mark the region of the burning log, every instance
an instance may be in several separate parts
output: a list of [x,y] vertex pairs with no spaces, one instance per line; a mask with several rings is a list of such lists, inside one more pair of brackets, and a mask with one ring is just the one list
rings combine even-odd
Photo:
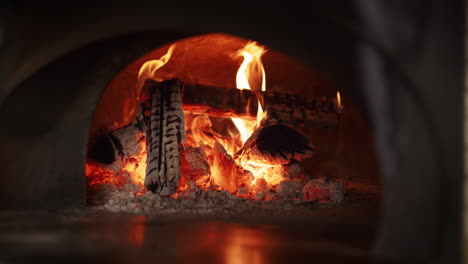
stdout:
[[[261,102],[264,110],[268,115],[267,119],[274,119],[281,122],[286,123],[298,124],[307,126],[334,127],[338,123],[342,108],[334,99],[324,97],[310,98],[301,95],[297,95],[241,89],[217,87],[198,84],[184,84],[183,93],[183,104],[184,110],[190,111],[196,114],[201,114],[205,113],[212,116],[223,117],[240,117],[250,119],[255,119],[257,114],[258,102]],[[146,80],[145,87],[157,86],[158,82],[151,80]]]
[[251,137],[246,141],[242,149],[236,154],[236,158],[240,159],[242,164],[251,161],[255,161],[264,164],[276,165],[287,164],[294,160],[301,160],[310,157],[314,154],[315,149],[307,138],[302,133],[290,126],[277,123],[273,123],[262,126],[255,130]]
[[145,181],[145,186],[150,190],[163,196],[170,195],[176,191],[181,177],[180,154],[180,143],[185,141],[185,137],[184,118],[182,109],[181,94],[182,83],[176,79],[165,81],[152,86],[150,104],[151,113],[146,134],[147,146],[147,163]]
[[[243,171],[236,163],[235,159],[244,165],[248,160],[268,165],[284,165],[296,160],[301,160],[311,156],[315,150],[313,146],[303,134],[291,126],[276,122],[283,118],[294,119],[294,113],[284,114],[270,110],[269,115],[277,121],[270,120],[257,129],[237,153],[234,158],[227,154],[225,149],[231,145],[225,138],[211,129],[211,124],[205,112],[221,116],[227,113],[236,116],[256,118],[252,113],[257,113],[258,103],[263,101],[266,109],[281,109],[290,102],[296,101],[299,108],[303,105],[303,109],[311,109],[315,107],[317,111],[330,112],[337,120],[340,109],[336,107],[333,101],[323,101],[328,107],[315,103],[307,105],[307,100],[296,96],[246,90],[228,89],[196,85],[185,85],[177,79],[160,82],[147,80],[141,98],[140,109],[134,122],[129,126],[112,132],[107,136],[113,151],[113,160],[119,156],[128,156],[125,152],[134,153],[131,148],[134,144],[135,135],[142,131],[146,132],[147,162],[144,184],[148,190],[164,196],[170,195],[177,191],[182,176],[181,163],[181,143],[185,142],[185,135],[184,114],[182,109],[203,113],[193,117],[191,124],[195,124],[189,132],[189,139],[197,134],[199,138],[204,138],[205,144],[210,145],[210,151],[219,160],[208,160],[212,169],[223,167],[217,174],[225,178],[216,180],[224,189],[235,192],[239,183],[236,179],[242,181],[251,182],[244,175]],[[205,181],[212,172],[205,171],[198,176],[193,168],[189,168],[190,173],[195,173],[194,178],[201,177],[200,181]],[[189,151],[187,157],[198,156]],[[305,112],[299,109],[296,113]],[[304,118],[314,118],[312,115]],[[197,179],[191,179],[201,184]],[[196,89],[202,92],[195,93]]]
[[127,161],[139,155],[143,150],[142,142],[145,137],[141,132],[140,124],[136,119],[134,122],[124,127],[115,130],[106,134],[99,135],[94,139],[92,144],[90,144],[88,156],[90,161],[100,163],[102,166],[117,172],[123,165]]

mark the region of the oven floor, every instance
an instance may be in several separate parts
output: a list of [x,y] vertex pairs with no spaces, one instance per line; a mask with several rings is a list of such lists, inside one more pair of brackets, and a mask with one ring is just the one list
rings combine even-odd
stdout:
[[91,210],[7,212],[0,213],[0,261],[19,263],[25,262],[72,263],[92,262],[107,263],[201,263],[205,264],[218,263],[372,263],[367,256],[374,236],[378,219],[378,209],[373,207],[366,208],[330,208],[274,215],[224,216],[150,215],[137,215],[110,213],[99,213]]

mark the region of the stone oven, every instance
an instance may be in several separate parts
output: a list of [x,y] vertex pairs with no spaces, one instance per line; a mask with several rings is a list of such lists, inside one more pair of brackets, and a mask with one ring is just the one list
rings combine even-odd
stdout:
[[[113,259],[105,249],[87,251],[82,242],[103,243],[118,251],[113,257],[141,261],[152,259],[148,246],[163,243],[163,249],[154,253],[166,261],[199,257],[203,250],[215,263],[221,255],[227,263],[281,263],[289,259],[310,263],[315,256],[317,261],[369,261],[370,257],[397,260],[456,260],[460,258],[462,155],[463,58],[462,1],[405,2],[365,2],[313,4],[311,8],[293,3],[278,5],[274,3],[224,6],[194,2],[183,3],[141,1],[134,3],[115,1],[111,4],[24,5],[12,3],[5,5],[1,29],[0,149],[1,205],[4,228],[32,226],[33,234],[22,236],[13,228],[0,238],[7,247],[6,260],[25,260],[58,255],[65,258],[75,242],[82,251],[71,254],[80,259]],[[60,238],[40,246],[34,232],[51,235],[58,229],[43,229],[41,221],[67,227],[80,226],[72,234],[58,233]],[[227,248],[216,244],[220,234],[230,239]],[[61,244],[61,252],[52,252],[49,243]],[[187,241],[198,246],[193,250],[186,246]],[[177,230],[162,226],[167,225],[177,223]],[[109,225],[100,229],[100,220]]]

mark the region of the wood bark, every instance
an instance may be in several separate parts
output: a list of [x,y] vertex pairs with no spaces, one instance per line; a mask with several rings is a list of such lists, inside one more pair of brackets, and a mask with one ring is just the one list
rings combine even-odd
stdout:
[[182,83],[176,79],[162,82],[152,87],[150,106],[151,112],[146,133],[147,147],[147,162],[145,182],[145,186],[150,190],[163,196],[168,196],[176,191],[181,177],[180,156],[180,143],[185,142],[185,137],[184,118],[182,108],[181,93]]
[[[188,110],[198,114],[205,113],[216,116],[223,117],[235,116],[255,119],[259,102],[263,105],[263,109],[268,113],[267,122],[274,122],[294,124],[310,121],[314,124],[322,124],[326,126],[333,126],[338,122],[341,110],[332,99],[324,98],[307,98],[295,95],[217,87],[202,85],[185,84],[176,79],[167,81],[157,82],[148,79],[146,82],[142,101],[134,123],[130,127],[136,131],[146,131],[147,153],[147,161],[145,185],[149,190],[164,196],[170,195],[177,190],[181,176],[181,143],[185,142],[185,131],[183,110]],[[308,142],[301,142],[297,148],[276,150],[270,149],[274,144],[263,149],[258,143],[255,147],[246,145],[242,154],[246,157],[250,155],[254,158],[259,155],[273,164],[299,159],[309,156],[313,149]],[[128,134],[128,127],[112,132],[111,145],[114,150],[113,160],[119,156],[124,156],[124,149],[128,144],[123,136]],[[263,142],[265,137],[261,136],[255,140],[259,143]]]
[[[255,119],[257,114],[258,103],[260,102],[269,119],[274,119],[283,123],[288,123],[293,125],[327,127],[336,127],[339,121],[342,108],[337,105],[335,98],[319,97],[306,97],[302,95],[296,95],[284,93],[243,90],[232,88],[217,87],[197,84],[184,84],[182,98],[184,110],[191,111],[196,114],[206,113],[212,116],[223,117],[239,117]],[[146,85],[150,87],[158,83],[148,79]]]
[[265,164],[276,165],[287,164],[296,160],[300,160],[311,157],[316,152],[315,148],[304,134],[290,126],[278,123],[269,123],[257,128],[247,141],[244,144],[243,148],[236,153],[236,159],[240,158],[241,162],[245,163],[248,161],[256,161]]

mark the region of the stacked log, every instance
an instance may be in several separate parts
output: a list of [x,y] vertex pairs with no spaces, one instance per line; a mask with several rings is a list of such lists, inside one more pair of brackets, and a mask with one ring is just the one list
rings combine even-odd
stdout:
[[[147,154],[147,162],[145,184],[148,190],[163,196],[171,195],[177,190],[182,175],[181,164],[181,155],[182,145],[185,141],[184,110],[197,114],[206,114],[219,117],[240,117],[255,120],[260,103],[267,114],[267,122],[254,133],[251,140],[245,144],[238,156],[249,159],[260,159],[272,164],[285,164],[311,156],[315,150],[310,142],[298,131],[294,129],[294,125],[302,124],[324,127],[335,127],[339,121],[342,108],[332,99],[323,97],[317,98],[308,98],[301,96],[287,94],[226,88],[195,84],[185,84],[176,79],[160,82],[146,80],[139,111],[132,125],[112,132],[107,137],[115,152],[110,161],[129,152],[125,138],[130,130],[135,132],[142,131],[146,132]],[[276,140],[287,132],[286,141]]]
[[151,114],[148,127],[146,132],[147,148],[147,162],[145,182],[145,186],[150,190],[163,196],[167,196],[173,193],[177,190],[181,176],[180,155],[180,143],[185,142],[185,136],[184,117],[182,108],[181,93],[183,83],[176,79],[162,82],[152,87],[150,103]]

